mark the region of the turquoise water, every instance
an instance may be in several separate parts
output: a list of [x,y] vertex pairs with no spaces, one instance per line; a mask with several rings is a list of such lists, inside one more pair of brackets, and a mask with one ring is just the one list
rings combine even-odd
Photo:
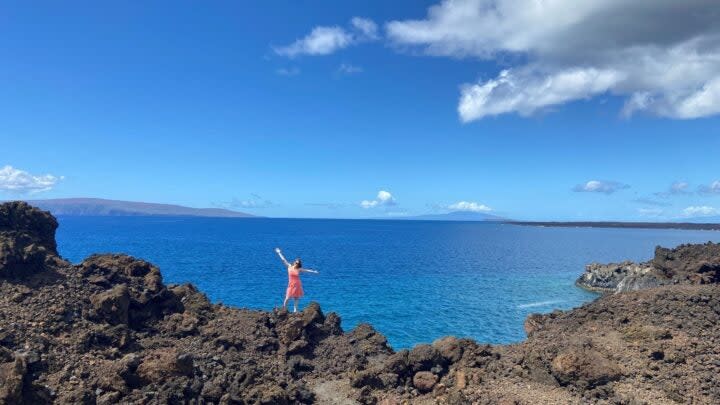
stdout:
[[193,282],[214,301],[236,306],[269,310],[281,304],[287,281],[286,272],[272,249],[281,246],[289,260],[300,255],[306,267],[319,270],[322,274],[302,276],[306,297],[301,303],[319,301],[325,311],[337,311],[341,316],[347,330],[360,322],[369,322],[386,335],[394,348],[403,348],[451,334],[490,343],[516,342],[524,339],[523,322],[527,314],[576,307],[596,296],[574,286],[574,281],[588,263],[594,261],[646,260],[652,257],[655,245],[672,246],[682,243],[720,241],[720,232],[704,231],[526,227],[516,225],[458,222],[351,220],[249,219],[129,217],[61,217],[58,239],[60,253],[74,263],[95,252],[123,252],[151,261],[161,268],[165,281],[170,283]]

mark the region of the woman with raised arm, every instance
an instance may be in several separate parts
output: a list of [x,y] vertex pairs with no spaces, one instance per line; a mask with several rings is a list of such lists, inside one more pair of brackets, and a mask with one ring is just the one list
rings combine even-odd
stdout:
[[309,273],[318,274],[318,271],[302,268],[302,261],[298,258],[291,264],[286,260],[279,247],[274,250],[287,268],[288,278],[288,285],[285,298],[282,307],[287,308],[288,301],[292,298],[294,303],[294,307],[293,312],[297,312],[298,301],[304,294],[304,293],[300,279],[300,273]]

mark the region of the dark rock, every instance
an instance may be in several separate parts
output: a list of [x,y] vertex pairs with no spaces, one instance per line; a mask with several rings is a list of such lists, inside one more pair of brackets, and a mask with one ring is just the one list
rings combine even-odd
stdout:
[[463,348],[460,340],[452,336],[448,336],[434,341],[432,345],[439,353],[448,363],[455,363],[459,361],[462,357],[463,353]]
[[55,238],[55,233],[58,226],[57,220],[48,212],[41,210],[21,201],[17,201],[0,204],[0,234],[11,235],[16,238],[25,240],[43,247],[51,254],[57,255],[57,248]]
[[622,375],[619,367],[612,361],[595,350],[586,348],[568,348],[556,356],[551,365],[551,369],[554,377],[563,385],[573,384],[581,388],[591,388],[612,381],[619,379]]
[[376,389],[379,388],[383,388],[384,384],[382,379],[378,376],[376,372],[372,370],[365,370],[354,373],[350,379],[350,385],[356,388],[368,387]]
[[430,372],[424,371],[418,371],[413,377],[413,386],[421,392],[428,392],[432,390],[435,385],[438,381],[438,376]]
[[[432,344],[393,353],[383,335],[366,323],[345,334],[335,313],[324,314],[317,304],[311,303],[300,315],[282,309],[268,312],[214,305],[191,284],[166,287],[156,266],[125,255],[94,255],[75,267],[54,255],[54,244],[46,243],[49,232],[23,231],[44,225],[0,229],[3,249],[19,263],[12,272],[23,280],[0,276],[0,403],[107,404],[111,403],[228,404],[282,404],[353,400],[372,404],[429,403],[633,403],[678,400],[720,404],[720,358],[716,349],[720,339],[720,285],[715,284],[716,245],[685,246],[674,250],[658,250],[652,274],[671,284],[603,297],[573,310],[527,317],[527,341],[505,346],[480,345],[468,339],[442,338]],[[32,244],[45,250],[43,262],[21,251]],[[636,282],[627,274],[624,283],[642,288],[650,285],[641,273]]]
[[149,382],[161,382],[166,379],[175,376],[190,376],[193,372],[193,362],[192,357],[186,354],[178,354],[174,349],[159,349],[152,352],[143,359],[137,370],[137,374],[143,379]]
[[408,363],[412,372],[423,371],[428,371],[433,367],[437,365],[444,365],[445,361],[440,354],[439,351],[432,346],[427,344],[422,344],[414,347],[408,354]]
[[115,325],[128,323],[129,316],[130,296],[127,284],[120,284],[107,291],[93,295],[90,299],[97,316],[111,324]]
[[720,283],[720,244],[709,242],[705,244],[681,245],[673,249],[657,247],[654,258],[648,262],[636,264],[628,261],[617,264],[613,263],[605,265],[594,263],[587,266],[585,271],[575,283],[579,286],[593,291],[606,292],[622,292],[633,291],[673,284],[703,284]]
[[23,402],[23,387],[25,375],[27,372],[27,365],[24,356],[16,356],[14,361],[6,363],[0,364],[0,403],[11,404],[18,404]]

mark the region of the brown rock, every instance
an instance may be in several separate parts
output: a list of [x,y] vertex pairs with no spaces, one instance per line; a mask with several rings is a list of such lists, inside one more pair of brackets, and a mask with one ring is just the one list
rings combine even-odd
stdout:
[[193,360],[191,355],[187,354],[178,354],[174,349],[158,349],[143,359],[141,364],[137,367],[137,374],[143,379],[150,382],[160,382],[167,378],[174,376],[190,376],[193,372]]
[[427,371],[421,371],[416,373],[413,377],[413,386],[422,392],[428,392],[432,390],[438,380],[437,375]]
[[432,346],[437,349],[439,353],[446,361],[450,363],[454,363],[458,361],[462,358],[463,352],[463,348],[461,344],[460,340],[452,336],[448,336],[439,339],[433,342]]
[[27,364],[23,356],[16,356],[14,361],[6,363],[0,365],[0,403],[7,404],[20,403],[22,402],[23,380],[27,370]]
[[590,388],[616,380],[622,376],[619,366],[595,350],[590,348],[569,348],[557,355],[551,363],[551,370],[554,377],[563,385],[572,384],[582,388]]
[[465,371],[465,370],[460,369],[462,370],[457,370],[455,374],[455,387],[460,390],[465,388],[467,385],[467,377]]
[[125,283],[114,287],[110,290],[96,294],[91,297],[91,302],[98,317],[99,317],[114,325],[121,324],[127,324],[128,322],[130,299],[128,287]]
[[408,354],[408,364],[413,371],[428,371],[436,365],[443,364],[444,360],[436,348],[427,344],[422,344],[414,347]]

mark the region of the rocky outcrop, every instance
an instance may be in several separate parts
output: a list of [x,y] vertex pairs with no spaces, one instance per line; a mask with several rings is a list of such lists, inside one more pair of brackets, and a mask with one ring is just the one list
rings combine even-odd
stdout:
[[604,264],[593,263],[585,267],[585,271],[575,283],[579,286],[589,290],[603,293],[633,291],[665,285],[678,284],[707,284],[720,282],[720,244],[709,243],[698,245],[682,245],[672,249],[657,247],[654,258],[648,262],[640,263],[627,262]]
[[33,243],[46,249],[42,265],[30,260],[0,264],[0,403],[25,404],[47,403],[108,404],[120,403],[253,404],[342,403],[382,404],[557,403],[658,404],[678,402],[720,404],[720,286],[712,284],[716,256],[704,246],[664,252],[655,268],[665,278],[676,280],[694,272],[703,276],[681,283],[617,295],[608,295],[572,311],[530,316],[525,325],[529,338],[523,343],[495,347],[449,336],[394,353],[383,335],[365,323],[346,333],[336,313],[325,314],[315,302],[296,315],[280,309],[269,312],[234,308],[212,303],[192,285],[165,285],[158,267],[126,255],[95,255],[74,266],[60,259],[47,237],[56,225],[51,217],[20,203],[0,207],[0,224],[13,223],[1,231],[11,243]]
[[55,234],[58,224],[54,217],[48,213],[32,207],[23,202],[12,202],[0,204],[0,277],[11,278],[23,278],[40,272],[45,269],[47,260],[57,256]]

